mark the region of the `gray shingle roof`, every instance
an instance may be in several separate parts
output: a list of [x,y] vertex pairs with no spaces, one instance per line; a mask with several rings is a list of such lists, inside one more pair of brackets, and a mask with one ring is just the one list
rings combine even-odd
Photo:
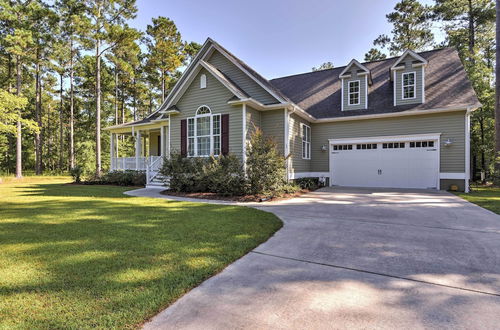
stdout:
[[368,91],[369,96],[368,109],[363,110],[341,111],[341,82],[339,75],[345,67],[341,67],[279,78],[270,81],[279,91],[304,110],[318,119],[399,112],[411,110],[425,110],[455,107],[479,106],[479,102],[466,74],[460,59],[456,50],[452,48],[445,48],[437,50],[418,53],[429,62],[425,70],[425,103],[401,106],[393,106],[393,84],[390,78],[390,67],[396,62],[399,57],[378,61],[363,63],[371,72],[373,82]]

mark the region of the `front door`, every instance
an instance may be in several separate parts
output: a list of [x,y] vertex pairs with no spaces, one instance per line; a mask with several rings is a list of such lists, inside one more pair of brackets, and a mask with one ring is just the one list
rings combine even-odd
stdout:
[[161,135],[160,135],[157,137],[158,141],[157,146],[158,150],[157,151],[157,155],[159,156],[163,155],[161,153],[162,148],[161,150],[162,146],[161,148]]

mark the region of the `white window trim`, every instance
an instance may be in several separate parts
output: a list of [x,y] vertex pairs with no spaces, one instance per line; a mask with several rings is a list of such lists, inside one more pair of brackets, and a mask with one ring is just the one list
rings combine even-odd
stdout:
[[[401,99],[403,100],[407,100],[416,99],[417,96],[416,89],[417,78],[416,71],[412,71],[410,72],[403,72],[401,75]],[[413,89],[413,97],[409,97],[405,98],[404,95],[404,86],[405,88],[404,81],[404,75],[414,74]],[[407,85],[410,86],[412,85]]]
[[341,93],[341,111],[344,111],[344,86],[345,86],[344,82],[344,78],[341,79],[342,84]]
[[[360,80],[350,80],[347,85],[348,89],[348,100],[347,98],[348,104],[349,106],[360,105],[361,99],[360,101],[361,95],[361,87]],[[351,92],[350,89],[350,84],[357,82],[358,84],[358,92]],[[351,103],[350,99],[350,95],[357,93],[358,95],[358,103]]]
[[[213,155],[217,157],[220,154],[214,155],[214,136],[220,136],[220,144],[219,149],[222,154],[222,118],[221,114],[213,114],[211,109],[207,105],[203,105],[198,107],[193,117],[188,117],[186,123],[187,125],[186,134],[188,153],[187,157],[209,157]],[[210,150],[209,155],[198,155],[198,148],[197,137],[198,139],[197,130],[197,119],[205,117],[210,117],[210,134],[201,136],[204,137],[209,136],[210,140]],[[214,117],[219,117],[219,134],[214,134],[213,129]],[[194,139],[194,154],[189,156],[189,141],[190,137]],[[189,135],[189,121],[193,118],[194,127],[193,131],[194,135],[192,136]],[[198,115],[197,112],[201,107],[205,107],[209,109],[210,113]]]
[[[302,159],[306,160],[310,160],[311,158],[311,127],[303,123],[300,124],[301,145],[301,149],[302,153],[301,152]],[[303,139],[305,138],[304,133],[304,127],[306,127],[306,131],[310,132],[309,133],[309,141]],[[307,149],[306,150],[306,157],[304,157],[304,142]]]
[[202,74],[200,77],[200,89],[203,89],[207,87],[207,79],[205,74]]

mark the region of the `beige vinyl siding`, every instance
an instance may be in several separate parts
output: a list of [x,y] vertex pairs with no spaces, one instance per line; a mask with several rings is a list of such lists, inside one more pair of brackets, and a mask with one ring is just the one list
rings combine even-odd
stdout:
[[[322,145],[329,145],[329,139],[340,138],[353,138],[379,136],[388,136],[437,133],[442,133],[441,138],[441,145],[440,172],[465,173],[465,111],[439,114],[410,116],[381,119],[359,120],[318,124],[312,124],[312,162],[311,171],[318,172],[325,172],[329,171],[329,152],[324,152],[320,150]],[[445,147],[442,142],[448,139],[454,142],[451,146]]]
[[278,109],[280,110],[261,111],[261,128],[265,136],[272,137],[277,143],[278,148],[280,152],[284,153],[284,142],[285,120],[285,116],[284,109]]
[[159,156],[158,141],[158,137],[160,136],[160,132],[158,131],[153,131],[149,133],[149,155],[154,156]]
[[[154,156],[159,156],[161,155],[161,151],[158,147],[158,140],[160,135],[161,137],[161,128],[157,130],[150,131],[149,136],[149,155]],[[164,129],[163,146],[159,146],[164,150],[165,155],[167,154],[168,150],[168,131],[169,127],[164,125]]]
[[257,128],[261,128],[261,112],[260,112],[249,106],[247,106],[246,108],[247,124],[246,122],[247,130],[247,140],[248,142],[251,138],[252,134],[254,133]]
[[[422,71],[425,69],[422,67],[416,67],[414,68],[412,63],[414,59],[410,56],[407,56],[400,64],[400,66],[405,66],[405,68],[401,70],[397,70],[395,76],[395,85],[396,105],[417,104],[422,103],[422,88],[423,78]],[[415,72],[415,77],[416,91],[414,99],[402,99],[402,74],[408,72]]]
[[[289,166],[290,172],[294,173],[303,172],[309,172],[311,168],[311,160],[307,160],[302,158],[302,142],[301,123],[308,125],[311,129],[311,135],[315,135],[311,124],[298,116],[294,114],[291,114],[289,124],[290,144],[289,142],[290,149],[289,151],[291,156]],[[312,145],[311,150],[312,152]]]
[[260,102],[264,104],[273,104],[279,102],[256,82],[240,69],[230,61],[223,55],[217,51],[214,52],[207,61],[212,64],[218,69],[226,75],[235,83],[253,98]]
[[[220,82],[203,68],[197,75],[185,92],[179,100],[176,105],[181,113],[180,114],[171,116],[171,148],[172,152],[180,152],[181,145],[180,126],[180,121],[189,117],[193,117],[196,111],[201,105],[205,105],[209,107],[213,114],[229,114],[229,152],[240,157],[242,156],[242,121],[243,119],[242,106],[231,106],[226,103],[233,95],[228,89],[223,86]],[[207,87],[200,90],[200,78],[201,74],[205,74],[207,78]]]
[[[366,93],[366,87],[367,89],[366,80],[366,76],[363,75],[358,77],[357,72],[358,68],[354,65],[351,70],[351,77],[343,79],[343,111],[354,110],[365,109]],[[359,105],[349,105],[349,81],[359,81],[360,91],[359,99],[360,101]]]

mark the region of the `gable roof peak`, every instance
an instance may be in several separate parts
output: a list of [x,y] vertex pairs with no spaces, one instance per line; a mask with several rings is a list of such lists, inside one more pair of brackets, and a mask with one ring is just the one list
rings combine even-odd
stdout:
[[367,74],[370,74],[370,70],[365,66],[355,59],[352,59],[349,63],[343,70],[340,74],[340,78],[344,78],[343,77],[353,65],[357,66],[359,68]]
[[428,61],[420,55],[414,51],[410,49],[408,49],[403,52],[403,53],[391,67],[391,70],[394,70],[401,62],[406,56],[410,56],[419,61],[424,65],[428,65]]

